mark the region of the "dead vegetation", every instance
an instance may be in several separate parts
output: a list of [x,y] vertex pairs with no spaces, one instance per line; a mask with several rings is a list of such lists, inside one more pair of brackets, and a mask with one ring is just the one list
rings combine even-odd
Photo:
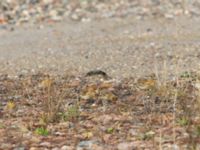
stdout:
[[91,145],[95,148],[108,149],[123,149],[124,144],[129,149],[171,149],[177,147],[181,149],[190,149],[192,150],[199,149],[200,141],[200,75],[193,73],[185,73],[176,79],[164,83],[166,84],[159,84],[157,79],[154,75],[138,79],[130,78],[120,80],[111,79],[107,80],[100,77],[72,76],[52,76],[41,74],[11,78],[5,75],[0,77],[0,134],[2,138],[0,139],[1,149],[10,149],[22,147],[26,149],[32,148],[39,149],[44,149],[61,148],[66,145],[72,149],[83,147],[89,141],[96,141]]

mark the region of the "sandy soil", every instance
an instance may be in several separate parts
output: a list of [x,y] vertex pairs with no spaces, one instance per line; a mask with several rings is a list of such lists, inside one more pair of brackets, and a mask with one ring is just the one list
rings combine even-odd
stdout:
[[179,73],[183,71],[192,70],[198,70],[200,62],[200,40],[199,42],[200,33],[199,26],[200,20],[196,18],[179,17],[173,20],[160,19],[148,20],[136,20],[130,17],[121,19],[117,18],[92,21],[90,22],[75,22],[66,20],[62,22],[53,24],[31,25],[27,24],[23,26],[16,27],[11,31],[12,26],[7,26],[6,29],[2,26],[0,28],[0,73],[2,74],[6,73],[14,75],[41,71],[55,74],[76,73],[85,73],[90,70],[99,69],[104,70],[109,75],[115,77],[120,77],[139,76],[157,72],[164,73],[175,74],[177,69]]

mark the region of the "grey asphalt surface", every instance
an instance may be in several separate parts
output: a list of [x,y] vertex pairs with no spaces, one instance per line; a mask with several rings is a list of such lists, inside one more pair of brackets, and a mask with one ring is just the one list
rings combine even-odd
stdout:
[[92,22],[75,22],[68,20],[58,23],[46,24],[48,23],[33,25],[27,24],[15,27],[13,31],[10,31],[10,25],[5,30],[1,25],[0,30],[0,74],[9,74],[11,75],[42,72],[53,74],[83,74],[91,70],[98,69],[105,71],[109,75],[113,77],[119,77],[142,76],[157,72],[161,73],[174,74],[189,70],[198,71],[200,67],[200,19],[196,18],[180,17],[171,20],[163,19],[137,20],[130,17],[125,18],[115,18],[91,21]]

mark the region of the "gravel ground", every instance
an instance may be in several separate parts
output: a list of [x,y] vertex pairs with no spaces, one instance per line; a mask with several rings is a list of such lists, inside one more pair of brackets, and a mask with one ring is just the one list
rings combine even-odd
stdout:
[[195,0],[175,0],[171,1],[153,0],[111,0],[107,1],[103,0],[1,0],[0,5],[0,14],[1,12],[0,21],[3,23],[17,24],[21,24],[25,22],[34,23],[45,21],[49,22],[56,21],[60,21],[67,18],[78,21],[86,22],[97,19],[118,17],[123,18],[129,16],[135,16],[135,18],[140,19],[151,17],[162,17],[172,19],[177,16],[183,15],[194,16],[200,16],[200,2]]
[[199,46],[199,14],[199,1],[179,1],[167,2],[151,0],[145,1],[139,1],[135,0],[131,1],[123,0],[102,1],[98,0],[91,1],[43,0],[39,1],[33,0],[16,1],[12,0],[2,0],[0,3],[0,10],[1,14],[0,19],[0,69],[1,73],[16,74],[33,73],[42,71],[59,74],[72,73],[85,73],[90,70],[101,69],[107,72],[110,76],[119,77],[139,76],[158,72],[163,73],[176,74],[176,69],[179,73],[189,70],[199,70],[199,59],[200,55]]
[[85,73],[88,71],[96,69],[101,69],[105,71],[111,76],[118,77],[139,76],[158,72],[162,73],[167,71],[170,74],[175,74],[178,66],[178,72],[190,70],[198,70],[200,53],[199,46],[199,20],[194,18],[180,17],[175,20],[157,19],[135,20],[130,17],[122,19],[118,18],[106,19],[99,21],[94,21],[85,23],[68,21],[53,24],[31,25],[27,24],[19,27],[14,27],[14,31],[10,31],[11,26],[7,26],[7,29],[0,29],[0,59],[1,73],[13,74],[43,71],[54,73]]
[[[120,150],[129,149],[157,149],[159,144],[159,149],[176,149],[180,146],[186,147],[190,146],[194,149],[199,149],[199,91],[199,76],[195,74],[182,73],[186,71],[198,72],[200,67],[200,32],[199,28],[200,2],[196,0],[176,0],[170,1],[150,0],[28,0],[0,0],[0,131],[0,149],[61,149],[106,149],[111,150],[116,149]],[[97,69],[104,71],[99,73],[120,79],[104,79],[89,76]],[[63,112],[57,112],[51,119],[47,119],[52,112],[63,99]],[[178,74],[183,74],[177,81],[166,82],[166,78]],[[52,123],[58,114],[63,116],[56,123]],[[154,73],[159,76],[142,77]],[[175,126],[176,119],[179,124]],[[13,74],[16,78],[10,78]],[[88,76],[83,76],[86,72]],[[62,76],[52,76],[56,74]],[[79,110],[84,113],[79,114]]]

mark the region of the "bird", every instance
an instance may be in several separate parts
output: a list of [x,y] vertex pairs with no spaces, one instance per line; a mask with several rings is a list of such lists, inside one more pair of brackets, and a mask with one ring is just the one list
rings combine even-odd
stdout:
[[92,70],[86,73],[86,77],[92,76],[96,76],[100,75],[101,76],[105,79],[109,79],[110,78],[107,74],[107,73],[101,70]]

